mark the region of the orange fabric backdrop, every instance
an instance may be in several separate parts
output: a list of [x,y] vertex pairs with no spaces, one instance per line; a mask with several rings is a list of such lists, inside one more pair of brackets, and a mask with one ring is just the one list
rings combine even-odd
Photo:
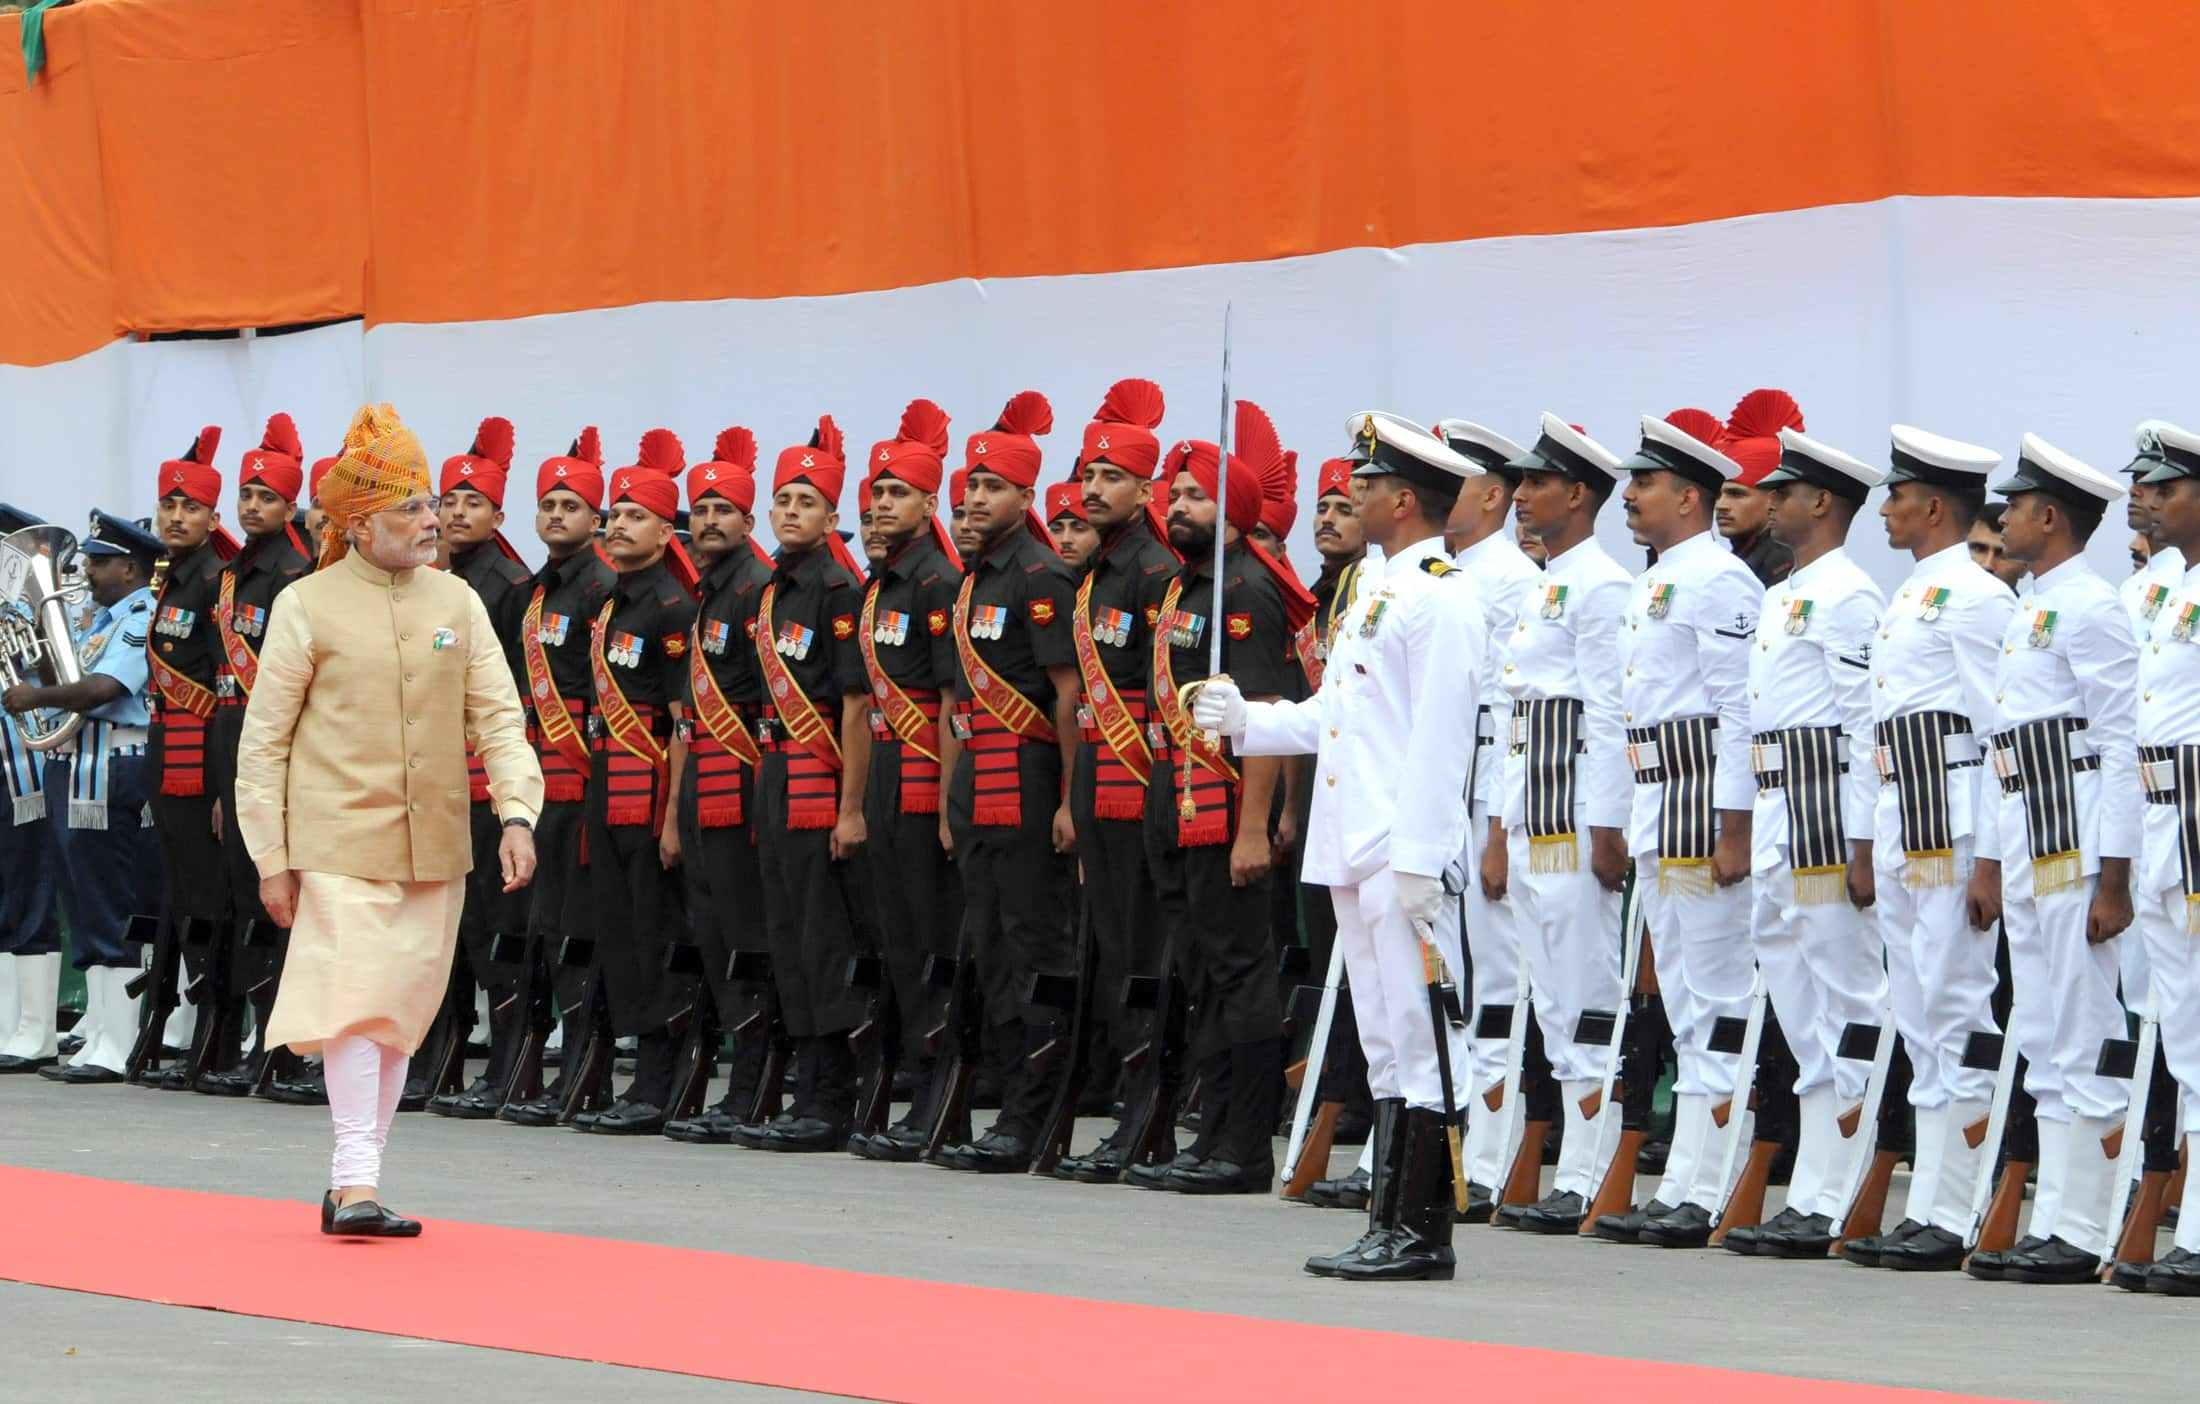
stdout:
[[975,276],[1089,273],[1483,237],[1662,225],[1901,194],[2176,196],[2200,194],[2200,93],[2161,79],[2157,57],[2200,48],[2200,7],[2160,0],[2090,10],[2053,0],[1919,6],[1910,0],[1458,5],[1447,0],[949,1],[783,6],[740,0],[94,0],[47,17],[52,66],[34,90],[0,72],[0,215],[24,232],[0,292],[0,361],[36,363],[82,353],[127,330],[254,325],[363,312],[373,321],[466,321],[666,299],[823,294]]

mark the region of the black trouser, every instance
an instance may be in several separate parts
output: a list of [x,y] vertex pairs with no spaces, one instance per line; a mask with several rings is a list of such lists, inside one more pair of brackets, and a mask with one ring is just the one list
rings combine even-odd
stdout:
[[[1095,1060],[1104,1049],[1118,1062],[1159,1030],[1148,1029],[1156,1014],[1133,1015],[1122,1002],[1125,980],[1131,976],[1160,977],[1165,945],[1160,910],[1148,866],[1144,821],[1101,818],[1093,812],[1098,748],[1089,742],[1078,750],[1072,785],[1072,806],[1092,940],[1095,944],[1094,985],[1090,1000],[1092,1030],[1086,1044]],[[1145,1092],[1161,1072],[1159,1055],[1147,1058],[1124,1091],[1126,1114],[1145,1103]],[[1104,1079],[1112,1074],[1113,1062],[1097,1070]]]
[[658,836],[651,824],[607,825],[599,804],[591,802],[587,819],[590,934],[595,938],[596,971],[616,1036],[637,1036],[660,1032],[680,1010],[684,980],[666,974],[664,958],[674,936],[685,927],[678,878],[662,864]]
[[1032,1005],[1027,996],[1035,973],[1070,975],[1076,967],[1073,859],[1053,849],[1052,818],[1060,804],[1061,758],[1055,743],[1025,742],[1016,747],[1020,815],[1013,825],[977,825],[973,819],[974,757],[967,749],[961,754],[948,798],[949,820],[962,873],[968,952],[975,958],[986,1017],[1006,1061],[1001,1111],[993,1129],[1026,1140],[1036,1134],[1069,1071],[1069,1059],[1057,1057],[1038,1075],[1030,1070],[1029,1054],[1066,1033],[1064,1011]]
[[[683,854],[682,867],[689,935],[699,947],[718,1028],[735,1036],[721,1109],[746,1119],[755,1101],[758,1080],[768,1051],[769,1029],[736,1033],[770,992],[728,976],[734,952],[769,952],[770,944],[763,913],[752,807],[738,824],[703,829],[698,822],[695,766],[691,761],[682,784],[678,814]],[[743,775],[746,803],[755,804],[755,774]]]
[[863,1020],[864,1000],[847,985],[849,962],[862,950],[856,922],[863,899],[862,876],[856,863],[832,859],[830,827],[789,828],[786,755],[775,750],[765,752],[759,769],[757,855],[764,920],[783,1022],[789,1034],[798,1039],[847,1033]]
[[[560,1064],[561,1076],[575,1071],[588,1033],[584,1011],[576,1008],[590,992],[590,975],[585,969],[559,964],[560,951],[567,937],[594,934],[587,913],[589,887],[586,868],[580,861],[585,802],[578,800],[545,801],[536,826],[537,874],[527,890],[530,967],[526,973],[527,986],[518,1005],[520,1020],[526,1020],[529,1006],[538,999],[554,1011],[576,1010],[565,1017]],[[497,1034],[511,1043],[511,1051],[492,1054],[508,1063],[516,1054],[519,1026],[498,1025]]]
[[[527,930],[531,897],[528,889],[504,893],[500,854],[504,831],[492,801],[482,800],[470,804],[469,823],[473,866],[466,879],[466,895],[459,930],[459,954],[470,983],[489,993],[491,1009],[491,1059],[487,1074],[492,1085],[501,1086],[509,1074],[525,1018],[525,1000],[514,996],[523,993],[523,965],[495,960],[497,937],[522,938]],[[542,844],[537,836],[538,872],[542,863]],[[435,1046],[433,1033],[425,1047]]]
[[954,955],[962,912],[960,874],[940,843],[938,813],[903,813],[901,775],[903,748],[900,742],[873,742],[865,797],[867,874],[898,1033],[899,1066],[916,1072],[928,1061],[921,1042],[934,1020],[936,993],[927,989],[923,976],[928,957]]
[[[220,843],[212,829],[213,792],[192,796],[155,795],[150,796],[162,865],[162,892],[169,920],[179,928],[187,918],[217,923],[227,919],[229,883]],[[181,949],[183,973],[179,988],[208,977],[209,952],[216,947],[184,944]],[[227,1051],[217,1050],[212,1067],[224,1070],[234,1062],[235,1045],[232,1040]],[[149,764],[148,786],[158,790],[157,769]],[[215,1010],[199,1009],[196,1017],[213,1019]]]

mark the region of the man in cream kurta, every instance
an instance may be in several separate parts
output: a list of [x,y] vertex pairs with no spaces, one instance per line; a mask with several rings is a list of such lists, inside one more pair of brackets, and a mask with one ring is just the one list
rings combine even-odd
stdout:
[[321,493],[330,516],[320,569],[283,592],[271,614],[239,748],[236,818],[262,881],[262,899],[279,922],[293,915],[291,941],[267,1039],[302,1052],[322,1050],[338,1140],[332,1183],[343,1195],[324,1205],[324,1231],[410,1237],[419,1227],[380,1208],[374,1193],[382,1146],[410,1056],[424,1036],[446,989],[471,857],[466,752],[469,741],[484,763],[497,813],[508,827],[501,857],[508,891],[526,883],[534,865],[530,830],[544,792],[509,667],[479,597],[463,579],[427,568],[436,540],[423,454],[387,407],[362,411]]

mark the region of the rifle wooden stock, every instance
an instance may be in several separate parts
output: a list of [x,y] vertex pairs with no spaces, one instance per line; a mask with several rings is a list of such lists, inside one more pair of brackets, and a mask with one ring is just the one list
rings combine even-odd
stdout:
[[1709,1241],[1713,1245],[1722,1244],[1730,1231],[1736,1228],[1757,1226],[1762,1220],[1770,1167],[1780,1148],[1777,1141],[1753,1140],[1745,1165],[1719,1216]]
[[1303,1199],[1313,1183],[1325,1176],[1334,1143],[1335,1130],[1346,1103],[1340,1101],[1320,1103],[1309,1130],[1293,1174],[1280,1190],[1280,1197],[1293,1200]]
[[1551,1124],[1546,1120],[1529,1120],[1525,1123],[1520,1143],[1498,1202],[1502,1205],[1528,1205],[1540,1199],[1543,1145]]
[[2143,1264],[2153,1262],[2160,1220],[2166,1203],[2171,1171],[2147,1171],[2142,1174],[2138,1191],[2134,1196],[2113,1256],[2113,1262],[2103,1264],[2103,1280],[2116,1262]]
[[2025,1184],[2033,1168],[2030,1162],[2010,1161],[2006,1166],[1981,1223],[1980,1236],[1972,1251],[2006,1251],[2016,1242],[2018,1221],[2021,1213]]
[[1842,1231],[1832,1246],[1834,1253],[1852,1239],[1878,1236],[1882,1231],[1886,1203],[1891,1187],[1891,1178],[1902,1157],[1901,1151],[1883,1149],[1876,1151],[1862,1183],[1844,1218]]
[[1634,1207],[1633,1197],[1636,1159],[1646,1138],[1644,1130],[1622,1128],[1615,1153],[1587,1211],[1583,1216],[1579,1231],[1581,1236],[1592,1236],[1597,1216],[1609,1214],[1625,1214]]
[[1285,1071],[1285,1084],[1295,1091],[1303,1086],[1310,1060],[1302,1058],[1288,1065]]

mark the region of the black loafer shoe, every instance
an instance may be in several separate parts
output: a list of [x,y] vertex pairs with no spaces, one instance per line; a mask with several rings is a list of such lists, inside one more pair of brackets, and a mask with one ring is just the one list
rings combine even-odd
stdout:
[[401,1113],[425,1111],[429,1099],[428,1086],[424,1081],[419,1083],[408,1083],[401,1093],[397,1109]]
[[890,1163],[909,1163],[921,1160],[928,1135],[927,1129],[906,1125],[895,1125],[873,1135],[851,1137],[848,1150],[861,1158]]
[[1050,1172],[1054,1179],[1087,1184],[1115,1184],[1123,1179],[1125,1168],[1124,1158],[1119,1147],[1104,1142],[1088,1155],[1064,1157]]
[[[1772,1221],[1761,1226],[1756,1236],[1755,1255],[1795,1260],[1827,1259],[1833,1240],[1830,1216],[1784,1211]],[[1732,1234],[1726,1242],[1731,1246]]]
[[[1470,1181],[1468,1188],[1468,1205],[1465,1211],[1454,1210],[1454,1223],[1472,1225],[1487,1225],[1493,1222],[1496,1206],[1494,1194],[1488,1187]],[[1361,1208],[1367,1207],[1364,1196]]]
[[693,1118],[668,1120],[663,1132],[667,1138],[693,1144],[730,1144],[733,1139],[733,1132],[742,1123],[734,1113],[721,1107],[714,1107]]
[[21,1057],[7,1055],[0,1057],[0,1074],[33,1074],[58,1063],[58,1055],[49,1055],[41,1057]]
[[1205,1195],[1244,1194],[1268,1194],[1274,1189],[1274,1165],[1249,1165],[1217,1159],[1209,1159],[1180,1170],[1171,1170],[1164,1180],[1164,1187],[1178,1193]]
[[2026,1252],[2012,1253],[2003,1268],[2003,1280],[2037,1284],[2070,1285],[2099,1281],[2101,1263],[2098,1256],[2083,1250],[2057,1237],[2051,1237],[2038,1247]]
[[192,1090],[203,1095],[234,1097],[242,1097],[250,1094],[258,1079],[257,1070],[241,1066],[229,1070],[203,1074],[194,1085]]
[[648,1102],[621,1101],[586,1123],[584,1129],[593,1134],[616,1135],[657,1135],[664,1129],[666,1118],[663,1108]]
[[771,1125],[755,1141],[755,1148],[782,1153],[813,1153],[837,1151],[844,1148],[848,1139],[848,1126],[846,1122],[834,1122],[816,1117],[806,1116]]
[[1198,1158],[1188,1151],[1178,1153],[1166,1162],[1127,1166],[1123,1175],[1123,1183],[1145,1190],[1165,1190],[1167,1176],[1172,1170],[1187,1169],[1198,1163]]
[[1030,1144],[1019,1137],[996,1131],[989,1131],[975,1143],[943,1148],[937,1162],[952,1169],[985,1174],[1021,1173],[1028,1170],[1031,1158]]
[[1964,1266],[1964,1245],[1962,1239],[1951,1231],[1928,1225],[1897,1241],[1884,1241],[1879,1254],[1879,1266],[1899,1271],[1952,1271]]
[[[1947,1242],[1954,1239],[1955,1235],[1943,1230],[1929,1229],[1899,1251],[1890,1251],[1882,1255],[1882,1265],[1900,1270],[1949,1270],[1944,1264],[1947,1253]],[[2009,1250],[1976,1250],[1964,1258],[1958,1257],[1958,1265],[1969,1275],[1980,1280],[1999,1281],[2012,1258],[2042,1246],[2047,1240],[2027,1235]],[[1919,1241],[1936,1234],[1941,1236],[1924,1245],[1923,1249],[1928,1255],[1929,1266],[1916,1267],[1909,1260]]]
[[1554,1192],[1534,1204],[1524,1207],[1519,1214],[1516,1226],[1527,1231],[1551,1235],[1577,1234],[1586,1208],[1584,1198],[1576,1192]]
[[732,1144],[751,1149],[760,1148],[764,1137],[775,1127],[791,1124],[795,1119],[791,1112],[783,1112],[765,1121],[737,1123],[730,1131],[730,1140]]
[[2119,1260],[2112,1265],[2108,1279],[2110,1284],[2125,1292],[2144,1293],[2147,1289],[2147,1279],[2151,1264],[2138,1263]]
[[1529,1205],[1515,1204],[1495,1204],[1490,1220],[1491,1225],[1498,1228],[1515,1229],[1522,1227],[1522,1219]]
[[309,1074],[294,1078],[277,1078],[270,1083],[263,1095],[268,1101],[290,1105],[325,1106],[327,1101],[325,1082],[316,1070]]
[[2146,1269],[2146,1289],[2149,1293],[2174,1296],[2200,1296],[2200,1255],[2181,1248],[2174,1248]]
[[40,1070],[38,1075],[45,1079],[71,1085],[92,1085],[118,1083],[125,1081],[122,1073],[98,1065],[86,1064],[68,1064],[48,1067]]
[[1365,1212],[1371,1191],[1371,1174],[1367,1171],[1356,1168],[1345,1177],[1314,1182],[1299,1202],[1310,1207],[1356,1209]]
[[334,1211],[330,1230],[335,1236],[405,1238],[418,1237],[423,1229],[420,1222],[404,1218],[389,1211],[374,1200],[363,1200]]
[[1707,1245],[1714,1226],[1710,1210],[1692,1203],[1685,1203],[1666,1215],[1646,1220],[1639,1234],[1638,1242],[1666,1248],[1700,1248]]
[[1595,1237],[1608,1241],[1631,1244],[1638,1243],[1644,1225],[1653,1218],[1660,1218],[1672,1212],[1672,1207],[1655,1200],[1622,1214],[1597,1216],[1592,1230]]
[[1922,1231],[1926,1225],[1905,1219],[1893,1229],[1882,1234],[1853,1239],[1842,1246],[1841,1255],[1845,1260],[1860,1266],[1877,1268],[1882,1266],[1882,1253],[1888,1245],[1900,1242]]

